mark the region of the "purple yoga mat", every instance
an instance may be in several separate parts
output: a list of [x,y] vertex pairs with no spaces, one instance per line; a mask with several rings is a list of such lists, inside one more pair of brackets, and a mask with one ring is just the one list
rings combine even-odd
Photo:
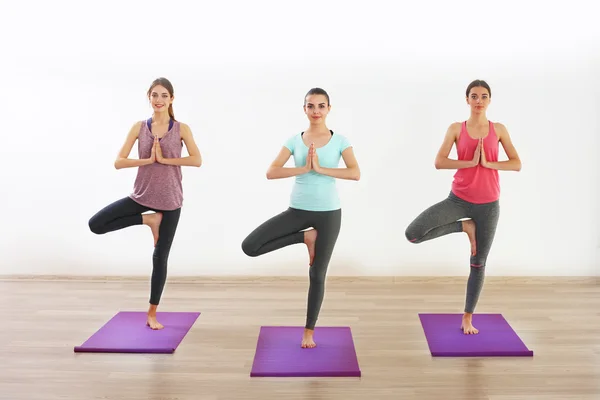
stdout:
[[473,314],[473,326],[479,330],[479,334],[471,335],[465,335],[460,328],[463,314],[419,314],[422,325],[429,347],[432,356],[437,357],[500,357],[504,356],[521,357],[533,356],[533,351],[529,350],[501,314]]
[[198,312],[157,312],[157,320],[165,327],[160,330],[153,330],[146,326],[147,312],[140,312],[123,311],[118,313],[80,346],[74,346],[74,352],[126,353],[173,353],[201,313]]
[[263,326],[260,330],[256,351],[250,376],[255,377],[360,377],[361,373],[355,350],[351,331],[349,327],[316,327],[314,337],[317,347],[309,349],[300,348],[304,327],[269,327]]

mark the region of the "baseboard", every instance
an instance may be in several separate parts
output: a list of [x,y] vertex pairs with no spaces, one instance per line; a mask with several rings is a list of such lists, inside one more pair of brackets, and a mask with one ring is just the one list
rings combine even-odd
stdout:
[[[330,276],[326,278],[328,283],[360,283],[425,284],[465,284],[467,277],[463,276]],[[167,278],[170,285],[180,283],[187,284],[191,283],[214,284],[268,284],[274,282],[307,282],[309,276],[175,276]],[[0,275],[0,281],[24,281],[47,282],[51,281],[96,282],[119,282],[123,283],[148,282],[150,276],[90,276],[68,275]],[[560,284],[600,284],[600,277],[596,276],[486,276],[486,283],[529,284],[550,284],[560,282]]]

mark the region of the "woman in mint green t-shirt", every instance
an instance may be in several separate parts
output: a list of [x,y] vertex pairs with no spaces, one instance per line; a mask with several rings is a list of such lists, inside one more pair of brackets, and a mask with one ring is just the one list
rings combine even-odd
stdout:
[[[326,125],[326,119],[331,107],[327,92],[319,88],[313,88],[306,94],[304,102],[304,111],[310,122],[309,128],[305,131],[289,138],[269,168],[267,174],[267,179],[276,179],[296,177],[288,209],[266,221],[253,231],[242,243],[242,249],[248,256],[255,257],[290,245],[303,243],[307,245],[309,254],[310,280],[305,328],[301,344],[302,348],[312,348],[316,346],[313,338],[315,326],[324,296],[324,285],[328,266],[340,230],[341,220],[341,205],[336,186],[336,179],[359,180],[360,170],[352,148],[347,138],[328,129]],[[284,167],[290,156],[294,157],[295,167]],[[346,168],[338,168],[340,158],[344,161]]]

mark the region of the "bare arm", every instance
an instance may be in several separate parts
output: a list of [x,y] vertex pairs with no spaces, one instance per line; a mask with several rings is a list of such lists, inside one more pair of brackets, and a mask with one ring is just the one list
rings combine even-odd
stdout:
[[307,173],[309,172],[311,168],[310,159],[307,159],[307,164],[303,167],[284,167],[291,155],[290,150],[284,146],[280,151],[276,158],[271,164],[268,169],[266,175],[267,179],[279,179],[291,177]]
[[353,147],[347,147],[342,153],[342,155],[346,168],[324,168],[319,166],[318,162],[319,161],[315,162],[316,156],[316,151],[314,152],[313,165],[313,169],[318,173],[340,179],[354,180],[358,181],[360,178],[360,169],[352,148]]
[[137,140],[141,125],[141,122],[137,122],[137,123],[133,125],[128,134],[125,141],[122,146],[114,163],[114,167],[117,169],[137,167],[154,163],[153,155],[154,157],[154,151],[153,150],[152,155],[149,159],[130,159],[128,158],[132,148],[136,140]]
[[181,137],[184,142],[188,152],[190,156],[178,158],[163,158],[161,153],[161,157],[157,157],[157,161],[163,164],[168,165],[189,166],[200,167],[202,164],[202,159],[201,154],[194,139],[192,132],[188,125],[180,122],[180,131]]
[[474,160],[456,160],[448,158],[450,152],[460,133],[461,123],[452,123],[447,131],[442,144],[436,156],[434,165],[436,169],[461,169],[475,167],[479,162],[480,149],[479,148],[475,151]]
[[500,141],[509,160],[504,161],[492,162],[482,161],[483,166],[492,169],[508,171],[520,171],[522,166],[520,158],[517,151],[514,146],[507,129],[502,123],[495,123],[494,125]]

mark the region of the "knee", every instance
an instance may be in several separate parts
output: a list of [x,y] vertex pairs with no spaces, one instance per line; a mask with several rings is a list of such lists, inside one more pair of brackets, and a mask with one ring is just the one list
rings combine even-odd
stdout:
[[158,246],[157,245],[153,254],[153,264],[154,266],[159,268],[160,269],[166,269],[167,264],[169,259],[170,249],[162,249]]
[[256,247],[252,241],[248,238],[246,238],[242,243],[241,247],[243,252],[248,256],[252,257],[256,257],[257,255]]
[[486,268],[485,267],[487,259],[487,254],[481,254],[477,251],[476,254],[470,257],[470,267],[480,269]]
[[91,232],[95,234],[103,234],[102,225],[95,217],[93,217],[88,221],[88,225]]
[[408,242],[416,244],[417,242],[418,244],[418,238],[419,236],[415,229],[411,226],[410,226],[406,228],[405,232],[405,236]]
[[471,258],[470,267],[478,270],[482,270],[482,272],[485,268],[486,263],[486,259],[484,258],[479,258],[476,256]]
[[310,284],[313,285],[323,286],[325,284],[326,276],[325,272],[316,272],[314,268],[311,268],[309,275],[310,280]]

